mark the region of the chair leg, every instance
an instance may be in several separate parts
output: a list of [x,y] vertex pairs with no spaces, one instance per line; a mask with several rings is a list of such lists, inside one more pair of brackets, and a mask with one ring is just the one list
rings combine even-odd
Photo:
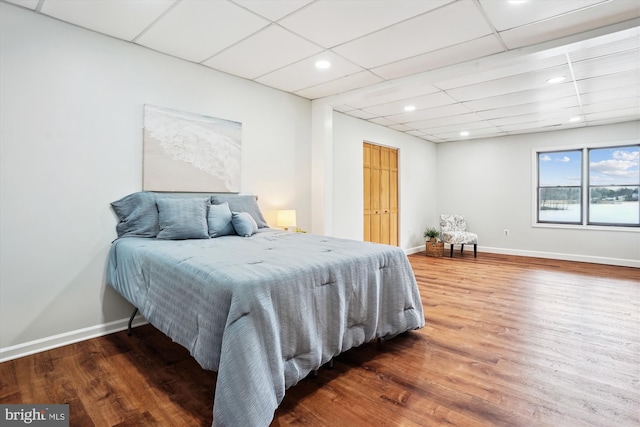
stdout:
[[477,244],[474,244],[474,258],[477,257]]
[[464,248],[464,244],[461,244],[461,254],[463,254]]
[[450,244],[450,255],[451,259],[453,255],[454,245],[452,244]]

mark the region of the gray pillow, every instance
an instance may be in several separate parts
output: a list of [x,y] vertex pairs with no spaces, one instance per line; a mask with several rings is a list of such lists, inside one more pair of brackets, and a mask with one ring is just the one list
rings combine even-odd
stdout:
[[214,195],[211,197],[212,203],[217,205],[225,202],[229,203],[229,207],[232,212],[247,212],[252,216],[259,228],[269,227],[261,212],[254,195],[244,195],[230,194],[228,195]]
[[158,239],[176,240],[189,239],[204,239],[209,238],[208,230],[207,217],[208,199],[200,198],[159,198],[156,202],[158,208],[159,224],[159,232],[157,236]]
[[258,227],[256,222],[250,214],[246,212],[232,212],[232,223],[235,230],[237,234],[244,237],[248,237],[252,235],[258,231]]
[[118,237],[156,237],[159,231],[158,212],[156,204],[157,194],[150,192],[137,192],[111,203],[111,205],[119,219],[116,229]]
[[227,202],[217,205],[210,205],[207,216],[208,228],[209,236],[213,238],[228,235],[237,234],[232,223],[232,213]]

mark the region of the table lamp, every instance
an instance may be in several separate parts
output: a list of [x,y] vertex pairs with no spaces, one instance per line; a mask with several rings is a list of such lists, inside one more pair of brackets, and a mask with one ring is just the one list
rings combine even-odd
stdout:
[[287,232],[289,227],[296,227],[296,210],[277,210],[276,226],[283,227]]

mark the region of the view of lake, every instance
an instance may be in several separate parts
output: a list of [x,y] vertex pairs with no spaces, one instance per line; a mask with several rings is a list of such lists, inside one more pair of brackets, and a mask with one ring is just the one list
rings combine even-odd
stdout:
[[[637,224],[640,219],[640,210],[638,201],[626,202],[608,204],[604,203],[600,204],[590,204],[589,209],[590,217],[588,222],[629,224]],[[561,222],[579,221],[580,217],[580,204],[567,204],[567,209],[559,210],[543,210],[539,211],[539,221]]]

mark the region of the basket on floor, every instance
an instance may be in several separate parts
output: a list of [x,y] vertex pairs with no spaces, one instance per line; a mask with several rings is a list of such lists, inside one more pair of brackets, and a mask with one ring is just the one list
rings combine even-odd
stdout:
[[443,242],[431,241],[427,241],[425,244],[426,252],[426,256],[437,257],[442,257],[444,252],[444,244]]

